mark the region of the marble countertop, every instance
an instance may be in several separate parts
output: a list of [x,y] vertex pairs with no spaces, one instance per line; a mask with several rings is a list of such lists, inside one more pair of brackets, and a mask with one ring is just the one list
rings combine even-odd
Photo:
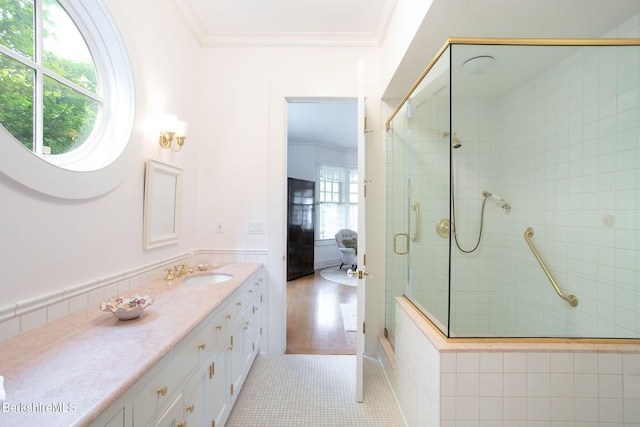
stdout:
[[233,275],[229,281],[213,285],[197,285],[182,283],[180,278],[170,282],[158,279],[130,291],[122,296],[148,295],[155,300],[138,319],[119,321],[112,313],[101,311],[98,306],[85,309],[0,344],[0,375],[4,376],[6,402],[0,402],[0,426],[58,426],[87,425],[103,412],[253,274],[258,271],[262,264],[230,264],[209,270]]
[[583,352],[619,353],[626,354],[640,354],[640,340],[610,339],[541,338],[502,338],[498,337],[478,338],[446,338],[443,333],[404,297],[396,297],[396,301],[440,353],[453,352]]

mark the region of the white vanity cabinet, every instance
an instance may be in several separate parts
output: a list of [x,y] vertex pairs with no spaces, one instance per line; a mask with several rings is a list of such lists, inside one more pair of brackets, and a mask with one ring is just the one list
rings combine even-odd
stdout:
[[262,277],[259,277],[254,280],[253,285],[247,289],[247,293],[252,296],[246,307],[243,322],[243,327],[241,332],[243,345],[241,351],[241,360],[242,366],[241,371],[248,372],[254,361],[260,347],[262,310],[262,302],[263,298],[262,289]]
[[[213,327],[210,323],[204,325],[194,337],[187,337],[186,343],[179,345],[174,354],[170,352],[158,365],[163,364],[168,357],[170,359],[163,368],[148,381],[135,396],[133,400],[133,425],[137,426],[146,425],[156,416],[163,413],[170,403],[173,407],[175,397],[181,394],[183,390],[183,384],[195,367],[199,364],[201,359],[207,359],[207,348],[212,346]],[[143,382],[144,378],[138,382]]]
[[261,324],[260,306],[263,300],[264,268],[260,268],[241,285],[203,321],[146,373],[91,425],[115,427],[164,426],[184,427],[203,426],[222,427],[227,419],[260,346]]
[[235,300],[231,302],[236,311],[232,316],[231,355],[231,385],[230,389],[231,399],[231,405],[233,405],[242,386],[258,350],[256,345],[260,324],[260,317],[255,315],[256,300],[262,300],[262,291],[261,284],[263,279],[261,275],[254,275],[244,287],[243,291],[236,296]]
[[214,323],[215,344],[212,353],[211,378],[211,397],[212,419],[214,422],[213,426],[223,426],[231,410],[230,388],[231,380],[231,356],[233,348],[231,334],[232,320],[234,316],[232,313],[233,309],[230,303],[218,314]]

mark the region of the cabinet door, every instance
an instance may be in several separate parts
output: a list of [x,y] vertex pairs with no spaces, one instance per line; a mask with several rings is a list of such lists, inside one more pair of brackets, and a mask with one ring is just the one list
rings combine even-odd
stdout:
[[252,365],[260,345],[260,328],[261,314],[260,310],[261,306],[260,301],[260,297],[259,295],[251,301],[251,305],[247,310],[245,325],[243,330],[245,345],[243,352],[244,373],[248,373]]
[[157,421],[154,425],[154,427],[186,427],[183,417],[183,397],[180,393],[166,411]]
[[105,427],[124,427],[125,425],[125,419],[124,408],[118,412],[108,423],[103,426]]
[[245,341],[246,331],[243,330],[244,324],[240,324],[235,329],[231,338],[233,343],[230,360],[231,384],[231,390],[232,404],[234,403],[242,385],[245,376],[244,367]]
[[232,398],[230,388],[231,383],[230,378],[230,362],[231,350],[228,349],[229,346],[217,347],[212,356],[210,387],[211,397],[210,402],[212,410],[212,418],[215,422],[215,426],[223,426],[230,412]]
[[200,366],[186,385],[184,389],[184,419],[188,426],[202,426],[211,425],[212,416],[211,407],[208,401],[210,397],[208,392],[209,380],[209,361],[207,358]]

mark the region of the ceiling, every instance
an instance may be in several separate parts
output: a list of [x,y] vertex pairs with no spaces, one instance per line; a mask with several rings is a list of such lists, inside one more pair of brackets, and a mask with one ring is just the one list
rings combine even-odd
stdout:
[[348,102],[289,102],[287,112],[287,140],[289,144],[313,144],[319,146],[333,146],[343,149],[355,149],[357,145],[357,101]]
[[396,0],[203,0],[173,0],[188,26],[203,46],[228,45],[320,45],[379,46],[384,34]]
[[[186,24],[203,46],[341,46],[380,47],[394,9],[401,0],[172,0]],[[383,98],[388,100],[401,99],[449,37],[570,38],[597,38],[640,11],[640,0],[421,0],[432,2],[427,14],[384,92]],[[329,144],[345,144],[353,133],[356,123],[349,125],[332,111],[334,104],[312,103],[299,109],[310,113],[302,121],[310,131],[306,134],[298,129],[290,129],[290,135],[298,143]]]
[[[391,79],[382,97],[389,100],[402,98],[446,41],[446,39],[454,37],[506,38],[600,38],[613,28],[640,12],[640,0],[447,0],[433,0],[428,12],[403,58],[402,62]],[[638,37],[637,33],[632,35],[617,34],[612,37]]]

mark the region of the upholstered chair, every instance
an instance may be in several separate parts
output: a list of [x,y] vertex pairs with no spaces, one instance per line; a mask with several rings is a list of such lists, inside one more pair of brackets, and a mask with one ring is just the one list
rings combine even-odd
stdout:
[[335,234],[335,238],[341,258],[340,270],[345,265],[350,265],[354,270],[357,266],[357,232],[347,229],[342,229]]

